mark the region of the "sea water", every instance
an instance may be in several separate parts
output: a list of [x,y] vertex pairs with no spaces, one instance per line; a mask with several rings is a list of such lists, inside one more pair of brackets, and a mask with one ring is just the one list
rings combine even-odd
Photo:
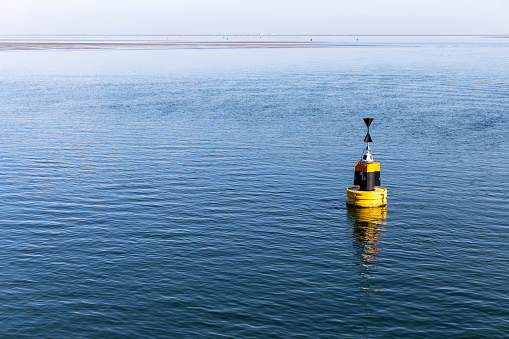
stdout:
[[[0,51],[0,336],[5,337],[63,338],[338,338],[509,337],[509,168],[509,39],[484,37],[278,37],[284,39],[354,45],[310,48],[173,48]],[[354,163],[360,159],[366,132],[363,117],[374,117],[370,131],[374,158],[381,163],[381,184],[388,189],[387,209],[360,210],[346,207],[346,188],[353,185]],[[221,41],[221,37],[187,37],[191,41]]]

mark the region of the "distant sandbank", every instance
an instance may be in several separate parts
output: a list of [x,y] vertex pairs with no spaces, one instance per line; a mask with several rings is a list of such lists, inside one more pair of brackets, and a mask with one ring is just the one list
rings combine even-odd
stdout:
[[66,49],[160,49],[183,48],[280,48],[284,48],[343,47],[359,47],[376,46],[368,44],[341,44],[331,43],[307,42],[287,42],[283,41],[279,42],[252,42],[248,41],[230,42],[159,42],[68,42],[30,42],[0,41],[0,50],[37,50]]

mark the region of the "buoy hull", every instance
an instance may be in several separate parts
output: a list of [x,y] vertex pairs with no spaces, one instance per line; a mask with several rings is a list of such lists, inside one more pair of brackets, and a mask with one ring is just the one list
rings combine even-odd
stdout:
[[374,187],[374,191],[364,191],[360,190],[360,186],[356,186],[347,188],[347,204],[357,207],[375,207],[386,206],[387,202],[387,190],[382,187]]

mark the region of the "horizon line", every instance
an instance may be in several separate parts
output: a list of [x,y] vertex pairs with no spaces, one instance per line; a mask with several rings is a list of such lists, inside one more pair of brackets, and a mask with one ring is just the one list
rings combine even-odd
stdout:
[[249,33],[217,33],[212,34],[210,33],[202,34],[198,33],[194,34],[164,33],[137,34],[129,33],[21,33],[1,34],[0,32],[0,36],[509,36],[509,33],[485,34],[364,34],[331,34],[327,33],[317,34],[312,34],[308,33],[302,34],[289,34],[267,33],[259,33],[255,34]]

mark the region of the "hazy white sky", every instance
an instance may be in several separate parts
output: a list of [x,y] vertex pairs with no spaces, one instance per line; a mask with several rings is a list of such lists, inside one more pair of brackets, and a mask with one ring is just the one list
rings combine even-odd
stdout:
[[152,0],[0,0],[0,34],[247,34],[270,33],[283,34],[509,34],[509,0],[314,0],[310,1],[292,0],[214,0],[176,0],[172,1]]

